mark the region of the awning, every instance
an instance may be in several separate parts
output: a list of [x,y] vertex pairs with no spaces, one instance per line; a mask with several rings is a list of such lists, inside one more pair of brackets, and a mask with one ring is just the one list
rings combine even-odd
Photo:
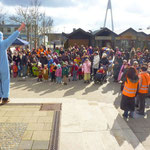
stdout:
[[19,38],[18,38],[11,44],[14,45],[29,45],[29,42],[26,41]]

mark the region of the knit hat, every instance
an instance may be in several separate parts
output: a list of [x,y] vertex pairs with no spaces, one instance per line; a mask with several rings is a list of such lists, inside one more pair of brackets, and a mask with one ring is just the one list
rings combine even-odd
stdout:
[[59,70],[61,67],[61,65],[59,64],[57,66]]

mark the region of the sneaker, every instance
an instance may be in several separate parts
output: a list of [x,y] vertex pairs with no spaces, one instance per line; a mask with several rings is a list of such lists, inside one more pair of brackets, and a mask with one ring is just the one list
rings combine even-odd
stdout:
[[130,113],[129,116],[130,118],[134,118],[134,115]]
[[128,116],[124,114],[122,115],[124,119],[125,117],[127,120]]

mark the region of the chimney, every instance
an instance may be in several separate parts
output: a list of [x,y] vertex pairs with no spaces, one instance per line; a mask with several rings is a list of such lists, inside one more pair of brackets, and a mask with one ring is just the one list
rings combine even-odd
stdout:
[[5,23],[3,19],[2,24],[3,26]]
[[73,28],[73,32],[76,31],[76,28]]

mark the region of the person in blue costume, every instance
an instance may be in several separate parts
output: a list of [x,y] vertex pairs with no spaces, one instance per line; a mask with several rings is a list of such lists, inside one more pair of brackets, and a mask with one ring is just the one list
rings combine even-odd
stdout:
[[22,29],[25,28],[25,24],[23,22],[20,27],[19,27],[17,31],[16,31],[6,39],[4,41],[3,38],[3,34],[4,33],[0,32],[0,102],[2,99],[2,104],[9,102],[9,92],[10,80],[9,65],[7,53],[7,50],[16,39],[19,35]]

